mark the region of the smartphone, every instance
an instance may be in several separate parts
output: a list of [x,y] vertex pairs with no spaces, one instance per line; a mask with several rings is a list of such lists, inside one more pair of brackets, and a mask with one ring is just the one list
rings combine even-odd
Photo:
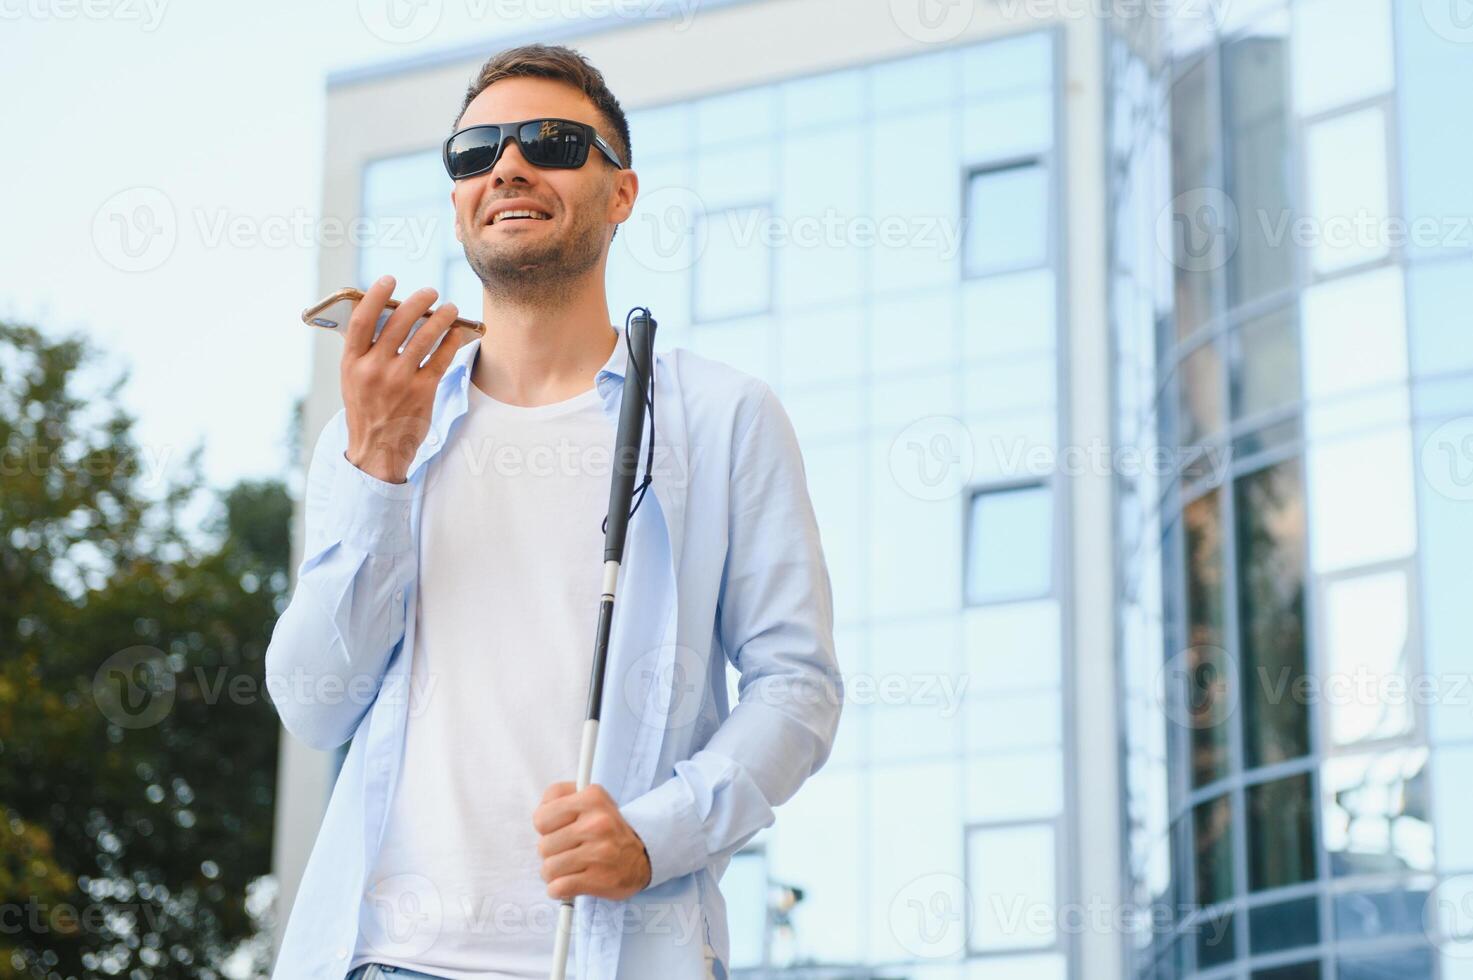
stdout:
[[[302,312],[302,319],[307,325],[320,329],[329,330],[345,336],[349,323],[349,319],[356,304],[363,299],[364,293],[356,288],[346,287],[334,292]],[[377,340],[390,316],[399,304],[397,300],[389,298],[375,325],[373,339]],[[477,334],[484,334],[484,326],[479,322],[458,317],[454,322],[454,327],[470,329]],[[405,339],[406,343],[427,321],[434,309],[430,309],[412,325]],[[442,342],[437,340],[430,353]],[[445,333],[449,337],[453,330]]]

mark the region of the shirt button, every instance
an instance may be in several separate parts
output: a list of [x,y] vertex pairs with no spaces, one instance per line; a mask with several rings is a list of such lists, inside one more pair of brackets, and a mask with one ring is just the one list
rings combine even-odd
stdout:
[[347,951],[344,947],[339,947],[336,953],[336,957],[339,959],[343,959],[347,957]]
[[396,601],[402,601],[404,595],[402,590],[395,590],[394,597]]
[[439,435],[433,432],[429,434],[427,441],[431,446],[438,445],[439,441]]

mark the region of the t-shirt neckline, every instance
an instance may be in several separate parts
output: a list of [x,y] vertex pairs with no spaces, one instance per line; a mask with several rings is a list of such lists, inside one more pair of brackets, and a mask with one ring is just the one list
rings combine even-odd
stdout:
[[521,406],[503,402],[494,398],[475,385],[471,380],[468,384],[472,400],[478,403],[484,410],[497,414],[513,416],[526,419],[555,417],[577,411],[598,402],[598,391],[595,385],[569,398],[556,402],[533,406]]

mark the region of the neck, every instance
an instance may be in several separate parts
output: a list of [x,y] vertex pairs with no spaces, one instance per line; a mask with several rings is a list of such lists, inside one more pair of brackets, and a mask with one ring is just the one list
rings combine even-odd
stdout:
[[600,281],[531,305],[516,298],[483,291],[483,320],[485,328],[472,372],[472,383],[496,400],[517,406],[534,406],[566,400],[592,388],[598,371],[612,354],[620,335],[610,322],[606,295]]

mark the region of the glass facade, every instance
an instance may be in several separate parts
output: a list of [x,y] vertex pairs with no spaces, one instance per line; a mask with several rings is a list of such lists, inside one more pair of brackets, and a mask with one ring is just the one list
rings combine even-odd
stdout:
[[[612,243],[608,278],[612,323],[634,305],[649,305],[660,324],[660,346],[682,346],[753,373],[775,386],[798,432],[833,583],[847,704],[831,760],[733,862],[722,881],[732,928],[734,969],[854,964],[843,976],[1004,977],[1014,980],[1065,980],[1072,940],[1052,919],[1069,892],[1062,576],[1055,571],[1064,501],[1054,478],[1059,425],[1057,39],[1053,30],[1030,33],[642,109],[629,115],[641,197]],[[404,284],[432,283],[472,316],[481,294],[456,241],[437,148],[369,162],[363,175],[365,217],[433,232],[360,252],[363,281],[391,271]]]
[[1473,703],[1466,560],[1454,570],[1452,553],[1473,544],[1472,469],[1473,335],[1465,326],[1473,285],[1473,183],[1452,174],[1473,138],[1446,95],[1473,81],[1466,24],[1443,5],[1396,0],[1258,0],[1222,8],[1217,19],[1114,17],[1107,30],[1111,328],[1115,349],[1115,441],[1147,449],[1172,465],[1116,477],[1119,665],[1125,781],[1123,797],[1128,900],[1150,926],[1127,936],[1128,975],[1137,978],[1460,978],[1472,976],[1473,823],[1468,820]]

